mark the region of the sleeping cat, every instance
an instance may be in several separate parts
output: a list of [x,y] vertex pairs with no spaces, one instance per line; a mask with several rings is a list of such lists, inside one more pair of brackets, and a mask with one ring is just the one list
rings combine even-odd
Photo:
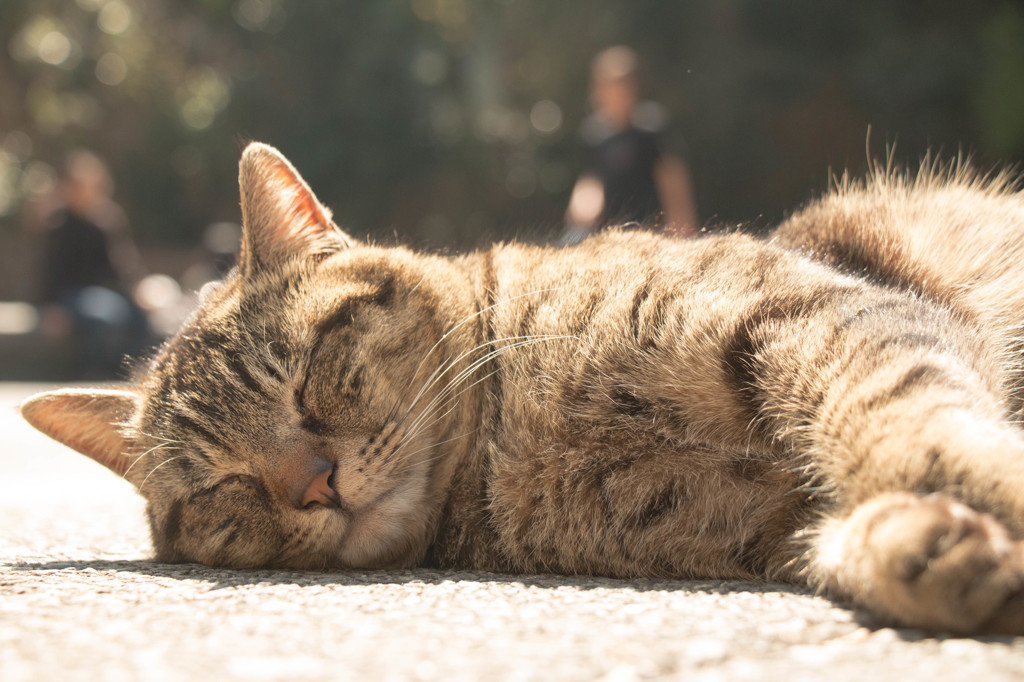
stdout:
[[641,231],[609,231],[568,250],[509,244],[456,258],[358,242],[343,233],[287,160],[267,145],[251,144],[239,164],[244,238],[239,266],[225,281],[203,292],[203,304],[129,389],[58,390],[30,398],[21,408],[29,423],[130,480],[145,498],[157,560],[226,566],[325,569],[431,566],[488,571],[804,581],[895,624],[969,633],[1024,633],[1024,453],[1020,326],[1024,321],[1024,199],[1000,181],[926,168],[916,181],[881,171],[863,184],[849,182],[786,222],[768,242],[737,234],[681,242]]

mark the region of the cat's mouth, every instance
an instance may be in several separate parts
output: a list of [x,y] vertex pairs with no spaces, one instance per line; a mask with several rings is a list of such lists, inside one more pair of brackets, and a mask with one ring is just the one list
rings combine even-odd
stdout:
[[349,507],[340,509],[348,524],[338,542],[338,557],[345,566],[356,568],[379,568],[392,565],[396,559],[396,550],[408,544],[408,516],[411,506],[415,506],[415,484],[409,479],[405,479],[378,494],[355,508]]
[[345,504],[340,496],[337,496],[338,502],[338,507],[346,517],[351,524],[358,521],[362,518],[370,515],[379,507],[385,504],[389,500],[395,497],[403,486],[403,482],[384,491],[361,505],[357,508],[353,508]]
[[339,474],[339,463],[334,463],[330,469],[325,471],[312,482],[305,494],[302,508],[311,509],[320,507],[334,510],[340,513],[350,522],[373,511],[377,507],[396,495],[406,481],[401,481],[389,488],[372,496],[367,500],[353,502],[351,498],[339,491],[337,485]]

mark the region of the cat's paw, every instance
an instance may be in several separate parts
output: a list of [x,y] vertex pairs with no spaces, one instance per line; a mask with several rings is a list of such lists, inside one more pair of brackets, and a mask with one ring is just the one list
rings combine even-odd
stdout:
[[819,583],[898,625],[973,634],[989,632],[1024,634],[1024,543],[1012,541],[1005,527],[994,518],[940,495],[922,496],[904,493],[885,494],[859,506],[846,518],[833,521],[824,528],[818,542],[815,561]]

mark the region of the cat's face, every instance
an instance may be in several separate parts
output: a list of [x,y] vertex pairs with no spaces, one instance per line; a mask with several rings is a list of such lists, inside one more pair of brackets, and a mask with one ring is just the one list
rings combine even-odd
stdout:
[[243,250],[239,267],[222,285],[209,287],[200,310],[161,351],[134,389],[126,391],[60,391],[31,398],[22,408],[27,419],[43,431],[99,461],[134,483],[146,499],[158,559],[231,566],[372,567],[411,565],[429,544],[446,473],[439,445],[461,413],[441,394],[447,382],[437,380],[449,350],[441,345],[461,303],[456,296],[438,294],[438,280],[445,280],[443,263],[400,250],[359,246],[339,231],[288,162],[267,146],[251,145],[242,159]]

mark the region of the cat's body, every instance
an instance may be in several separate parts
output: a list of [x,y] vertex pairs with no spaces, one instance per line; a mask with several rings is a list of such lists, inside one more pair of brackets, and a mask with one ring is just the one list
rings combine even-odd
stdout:
[[[523,342],[523,346],[499,355],[485,367],[497,373],[481,384],[470,400],[485,406],[472,458],[479,466],[469,479],[486,481],[486,489],[453,496],[430,559],[449,566],[485,563],[500,570],[641,575],[744,577],[777,576],[792,556],[781,550],[793,533],[810,521],[804,495],[787,495],[802,484],[793,456],[748,428],[753,417],[746,402],[736,394],[735,375],[748,360],[736,346],[737,327],[766,293],[742,288],[743,274],[785,260],[786,266],[825,276],[809,283],[808,297],[833,276],[805,261],[741,236],[682,243],[643,233],[608,233],[568,251],[502,245],[467,262],[483,296],[478,335],[496,349]],[[475,509],[483,510],[477,523],[465,523]],[[474,529],[478,537],[463,537],[464,529]]]
[[253,145],[243,156],[241,178],[245,233],[240,271],[208,295],[200,311],[164,348],[132,391],[66,391],[38,396],[22,408],[30,422],[129,478],[146,497],[158,559],[234,566],[383,567],[424,564],[516,572],[807,580],[898,623],[963,631],[1024,631],[1024,438],[1013,422],[1020,413],[1020,325],[1024,323],[1024,276],[1015,271],[1024,231],[1024,201],[1019,195],[961,177],[908,184],[881,175],[866,189],[848,188],[792,218],[769,244],[739,234],[682,242],[641,232],[610,232],[567,250],[507,245],[462,257],[444,258],[355,243],[338,231],[289,163],[268,147]]

